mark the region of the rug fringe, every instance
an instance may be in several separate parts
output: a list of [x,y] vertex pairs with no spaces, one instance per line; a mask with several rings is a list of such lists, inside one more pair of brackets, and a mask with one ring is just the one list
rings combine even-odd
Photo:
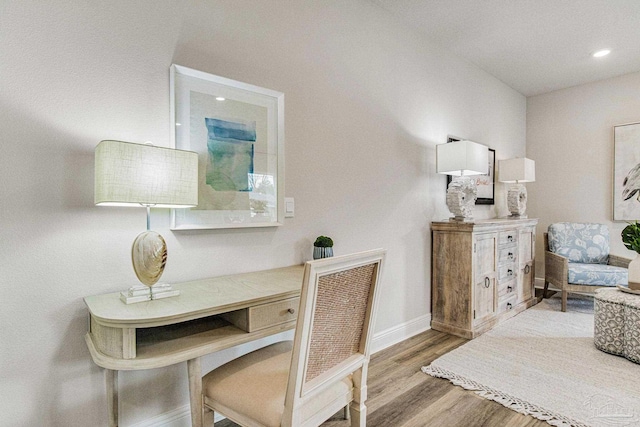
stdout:
[[474,392],[483,398],[497,402],[510,409],[523,414],[532,416],[549,424],[555,427],[590,427],[588,425],[559,414],[549,411],[542,408],[506,394],[482,385],[476,382],[460,376],[450,371],[431,365],[421,368],[424,373],[432,376],[449,380],[453,384]]

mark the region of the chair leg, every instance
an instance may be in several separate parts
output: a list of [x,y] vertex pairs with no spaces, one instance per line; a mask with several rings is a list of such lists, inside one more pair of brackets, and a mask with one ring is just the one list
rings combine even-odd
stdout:
[[367,409],[365,403],[367,396],[367,389],[366,380],[368,368],[368,363],[365,363],[362,367],[354,372],[352,376],[354,387],[353,399],[349,406],[351,419],[350,426],[353,427],[366,427],[366,413]]
[[567,291],[563,289],[562,292],[562,297],[561,310],[562,312],[566,312],[567,308],[567,301],[568,293]]
[[350,412],[350,407],[351,406],[347,405],[343,408],[344,412],[344,418],[345,420],[349,420],[351,419]]
[[362,403],[353,402],[349,405],[350,419],[350,427],[366,427],[366,413],[367,407]]
[[549,285],[549,282],[545,280],[544,285],[544,287],[542,297],[543,299],[547,298],[547,294]]

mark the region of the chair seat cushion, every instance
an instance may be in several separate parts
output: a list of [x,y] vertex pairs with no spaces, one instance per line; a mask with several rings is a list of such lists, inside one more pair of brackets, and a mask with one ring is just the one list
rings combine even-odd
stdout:
[[605,286],[628,285],[628,270],[624,268],[601,264],[590,264],[574,263],[568,262],[568,283],[575,284],[601,286]]
[[292,341],[283,341],[255,351],[234,360],[212,371],[203,377],[203,393],[206,397],[250,418],[256,422],[266,426],[279,427],[284,407],[285,396],[291,359]]
[[[203,377],[203,394],[212,403],[213,409],[219,404],[250,419],[254,422],[269,427],[277,427],[281,425],[291,361],[293,343],[289,341],[284,341],[257,350],[232,361],[212,371]],[[352,392],[353,384],[350,376],[340,381],[338,381],[316,397],[312,403],[313,408],[305,408],[305,413],[314,412],[339,396],[346,395]],[[231,416],[220,410],[223,415]]]

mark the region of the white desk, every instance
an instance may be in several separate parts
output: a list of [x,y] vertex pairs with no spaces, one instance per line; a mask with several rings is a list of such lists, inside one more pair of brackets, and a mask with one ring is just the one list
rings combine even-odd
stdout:
[[201,356],[294,328],[297,315],[304,265],[206,279],[174,285],[181,293],[175,297],[127,305],[119,299],[119,292],[84,298],[89,311],[90,331],[84,336],[94,362],[99,366],[106,368],[108,407],[111,427],[118,426],[118,390],[117,385],[118,371],[158,368],[186,361],[188,367],[192,420],[193,426],[202,424],[202,415],[194,403],[201,399]]

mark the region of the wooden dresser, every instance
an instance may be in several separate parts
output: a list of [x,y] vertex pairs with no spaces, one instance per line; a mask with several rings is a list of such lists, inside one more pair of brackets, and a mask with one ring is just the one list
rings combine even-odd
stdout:
[[445,221],[432,223],[432,329],[467,338],[474,338],[490,329],[499,322],[513,316],[536,303],[534,288],[535,268],[535,236],[537,219],[512,219],[506,218],[463,222]]

